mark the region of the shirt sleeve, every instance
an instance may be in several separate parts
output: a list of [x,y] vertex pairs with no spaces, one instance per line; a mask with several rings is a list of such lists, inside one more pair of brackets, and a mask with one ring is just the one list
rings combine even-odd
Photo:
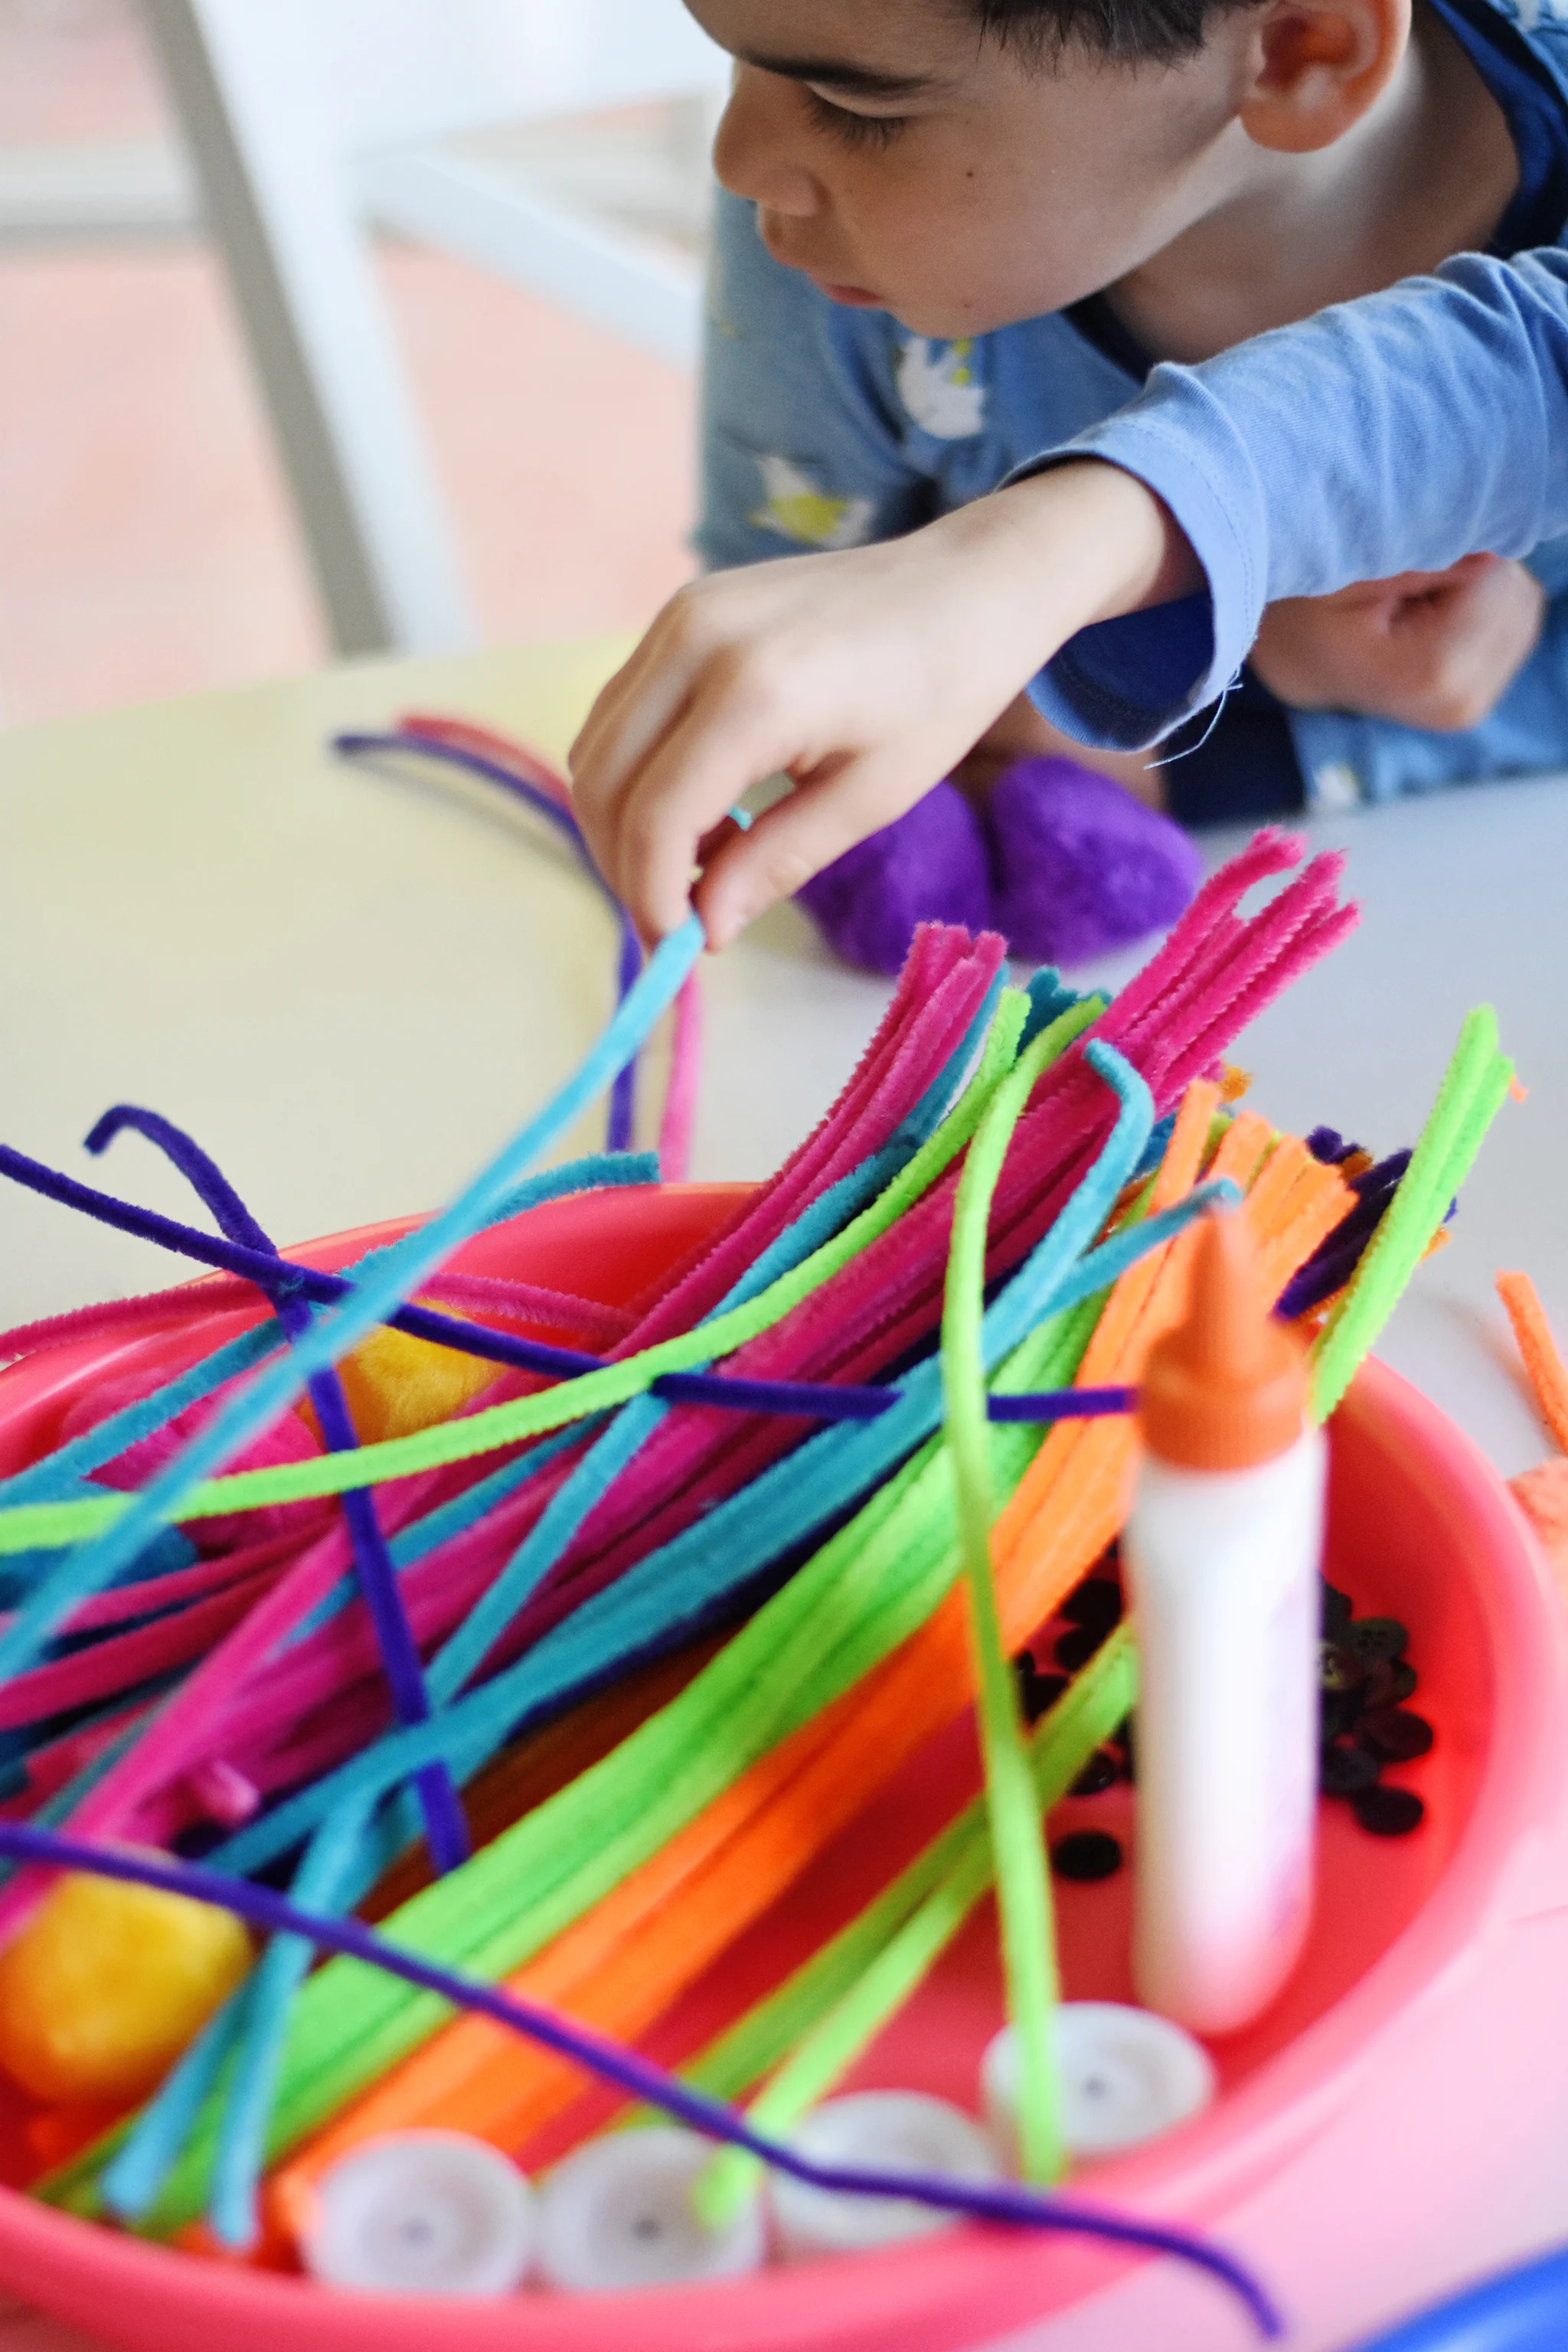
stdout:
[[693,542],[706,569],[728,568],[808,550],[840,549],[889,538],[914,528],[935,513],[932,483],[906,456],[885,314],[840,309],[817,291],[809,279],[773,260],[760,240],[753,205],[721,194],[715,223],[703,374],[701,425],[701,510]]
[[1568,253],[1552,247],[1506,262],[1468,254],[1436,272],[1258,338],[1196,367],[1158,366],[1142,395],[1110,418],[1017,469],[1020,477],[1076,456],[1105,458],[1141,478],[1170,506],[1206,573],[1207,593],[1079,632],[1030,689],[1043,713],[1079,740],[1130,748],[1154,743],[1225,691],[1247,656],[1266,604],[1418,569],[1440,569],[1473,551],[1522,557],[1568,526]]

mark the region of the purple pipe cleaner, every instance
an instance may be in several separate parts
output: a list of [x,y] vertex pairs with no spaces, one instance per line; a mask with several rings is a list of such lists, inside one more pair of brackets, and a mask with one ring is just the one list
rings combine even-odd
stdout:
[[[402,1601],[395,1570],[371,1490],[357,1487],[341,1498],[362,1587],[398,1720],[405,1724],[429,1720],[431,1709],[422,1663]],[[107,1110],[86,1138],[86,1150],[100,1155],[119,1134],[130,1129],[153,1144],[179,1169],[229,1239],[281,1267],[278,1250],[218,1167],[188,1133],[154,1112],[124,1103]],[[438,1760],[414,1776],[434,1864],[439,1874],[459,1866],[471,1853],[466,1821],[448,1768]],[[338,1374],[330,1369],[309,1381],[308,1391],[330,1452],[355,1452],[359,1441]],[[308,1304],[276,1275],[265,1287],[287,1338],[292,1343],[309,1332],[313,1319]]]
[[[571,844],[588,876],[610,900],[618,923],[617,1001],[623,999],[641,971],[642,950],[630,918],[608,890],[570,812],[537,786],[531,785],[500,762],[474,751],[417,732],[398,730],[382,733],[350,731],[334,737],[332,748],[344,758],[366,758],[380,754],[413,754],[458,766],[507,791],[556,827]],[[628,1150],[634,1134],[637,1065],[636,1057],[619,1072],[611,1088],[605,1147],[612,1151]]]
[[[257,1283],[269,1297],[289,1295],[318,1304],[333,1304],[353,1287],[346,1279],[220,1239],[80,1183],[5,1146],[0,1146],[0,1175],[128,1234]],[[668,1402],[709,1405],[819,1421],[874,1419],[898,1401],[897,1389],[868,1386],[752,1381],[728,1374],[669,1373],[658,1376],[650,1391]],[[552,1378],[568,1379],[605,1368],[605,1360],[586,1352],[517,1339],[428,1309],[406,1305],[386,1319],[392,1328],[487,1360]],[[992,1397],[989,1416],[995,1421],[1021,1422],[1094,1417],[1135,1410],[1135,1390],[1087,1388]]]
[[[1295,1319],[1331,1297],[1351,1280],[1394,1200],[1412,1158],[1410,1149],[1400,1150],[1348,1181],[1358,1201],[1320,1244],[1282,1291],[1274,1311],[1282,1320]],[[1328,1164],[1342,1164],[1358,1147],[1343,1144],[1334,1130],[1320,1127],[1306,1139],[1315,1157]],[[1456,1197],[1446,1213],[1445,1224],[1455,1217],[1458,1204]]]
[[328,1917],[300,1908],[272,1890],[196,1865],[170,1864],[16,1823],[0,1822],[0,1855],[18,1864],[85,1872],[184,1896],[233,1913],[261,1933],[296,1935],[320,1949],[370,1964],[467,2010],[489,2017],[579,2064],[600,2079],[668,2113],[707,2137],[742,2147],[771,2166],[816,2188],[837,2192],[900,2198],[984,2221],[1073,2232],[1150,2252],[1168,2253],[1206,2271],[1240,2297],[1262,2336],[1276,2341],[1285,2333],[1281,2316],[1261,2283],[1240,2263],[1195,2233],[1013,2183],[977,2183],[938,2176],[821,2165],[754,2132],[735,2109],[690,2087],[637,2053],[536,2003],[447,1970],[389,1942],[354,1918]]

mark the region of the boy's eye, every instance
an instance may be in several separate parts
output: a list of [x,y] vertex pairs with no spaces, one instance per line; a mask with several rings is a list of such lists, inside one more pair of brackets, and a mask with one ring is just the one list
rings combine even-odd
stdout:
[[812,122],[848,146],[886,145],[906,126],[907,117],[861,114],[832,102],[806,84],[800,87]]

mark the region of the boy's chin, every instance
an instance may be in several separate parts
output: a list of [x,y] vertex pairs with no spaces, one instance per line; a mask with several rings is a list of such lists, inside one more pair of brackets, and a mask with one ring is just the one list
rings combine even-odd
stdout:
[[[909,334],[934,342],[952,342],[973,338],[1022,323],[1065,306],[1061,301],[1038,302],[1021,295],[1010,300],[1002,295],[990,304],[955,303],[915,293],[906,297],[893,295],[885,299],[883,307]],[[1075,291],[1066,298],[1069,302],[1079,298]]]
[[999,326],[1016,322],[1010,319],[994,319],[987,314],[926,303],[916,297],[906,302],[894,298],[883,305],[894,320],[910,334],[934,342],[952,342],[989,332]]

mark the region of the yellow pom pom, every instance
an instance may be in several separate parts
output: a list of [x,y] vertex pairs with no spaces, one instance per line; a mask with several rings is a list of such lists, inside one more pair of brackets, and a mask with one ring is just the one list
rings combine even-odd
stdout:
[[37,2099],[131,2101],[150,2091],[250,1968],[251,1948],[244,1927],[230,1913],[186,1898],[84,1874],[61,1877],[24,1929],[0,1955],[0,2066]]
[[338,1370],[358,1436],[365,1444],[410,1435],[447,1420],[498,1377],[500,1368],[495,1364],[383,1326],[342,1360]]

